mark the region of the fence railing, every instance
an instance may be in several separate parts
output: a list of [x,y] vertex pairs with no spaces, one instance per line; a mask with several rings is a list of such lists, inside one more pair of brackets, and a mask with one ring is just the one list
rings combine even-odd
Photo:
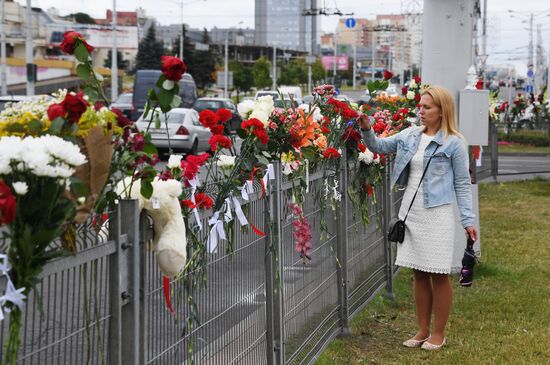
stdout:
[[[364,228],[358,209],[348,198],[348,179],[353,173],[344,162],[337,172],[316,171],[309,174],[303,209],[311,226],[313,247],[310,262],[304,262],[294,248],[291,204],[293,183],[280,173],[279,165],[275,165],[275,178],[269,186],[266,196],[251,194],[247,209],[251,222],[267,234],[262,237],[249,230],[233,229],[233,253],[227,253],[222,240],[217,252],[209,254],[205,287],[193,293],[200,322],[190,330],[186,328],[189,311],[185,289],[178,280],[172,283],[172,303],[175,314],[170,313],[165,306],[161,275],[150,247],[153,231],[150,219],[139,213],[137,201],[121,201],[105,223],[84,225],[78,229],[79,252],[48,263],[39,279],[36,292],[31,294],[24,312],[19,364],[212,364],[312,364],[334,336],[349,334],[349,321],[383,288],[392,296],[394,248],[383,233],[391,216],[397,213],[401,193],[389,190],[389,171],[384,175],[382,184],[374,190],[377,202],[369,208],[370,225]],[[321,197],[336,184],[342,198],[335,210]],[[10,315],[0,325],[1,356]],[[201,217],[204,228],[208,226],[208,214]],[[199,236],[205,240],[207,229],[202,229]],[[187,350],[190,342],[194,345],[192,355]]]

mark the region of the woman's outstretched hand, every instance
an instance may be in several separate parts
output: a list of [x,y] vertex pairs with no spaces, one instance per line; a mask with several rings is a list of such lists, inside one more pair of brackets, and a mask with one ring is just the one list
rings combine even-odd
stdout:
[[367,114],[361,114],[358,119],[358,122],[361,129],[367,131],[365,130],[370,130],[371,126],[370,124],[369,117]]

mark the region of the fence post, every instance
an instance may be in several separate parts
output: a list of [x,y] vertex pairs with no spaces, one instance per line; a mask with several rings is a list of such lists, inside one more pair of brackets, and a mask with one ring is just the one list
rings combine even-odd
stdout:
[[386,281],[386,290],[384,296],[390,300],[395,301],[395,295],[393,289],[393,268],[392,245],[387,236],[388,228],[392,215],[392,206],[390,196],[391,192],[389,175],[391,166],[389,163],[384,170],[384,174],[382,188],[382,212],[383,222],[382,226],[383,232],[382,232],[385,251]]
[[148,320],[149,306],[147,295],[149,286],[149,266],[148,257],[149,253],[147,249],[147,243],[150,238],[147,233],[149,228],[149,220],[147,214],[141,212],[139,224],[139,246],[141,264],[139,268],[140,274],[140,294],[139,298],[141,314],[140,316],[139,339],[140,356],[139,361],[139,365],[144,365],[146,361],[148,341],[147,341],[145,328]]
[[495,182],[497,181],[498,171],[498,128],[496,123],[490,123],[490,138],[491,162],[491,173]]
[[348,215],[348,206],[349,202],[347,193],[348,185],[347,156],[344,148],[341,156],[339,168],[335,177],[339,179],[339,189],[341,196],[340,209],[336,209],[336,224],[337,230],[336,234],[337,256],[337,264],[336,268],[337,272],[338,294],[338,302],[340,306],[340,336],[349,336],[351,333],[349,326],[348,285],[347,264],[347,247],[348,241],[347,237]]
[[139,206],[137,200],[120,200],[115,212],[111,213],[111,225],[110,230],[111,238],[117,240],[116,253],[110,256],[110,301],[111,317],[109,321],[109,364],[122,364],[122,354],[124,354],[124,364],[135,365],[139,364],[140,336],[139,338],[140,320],[139,290],[140,278],[139,216]]
[[282,252],[281,228],[282,210],[281,204],[282,196],[280,162],[274,163],[275,178],[269,186],[269,192],[268,199],[264,200],[266,205],[264,209],[265,219],[265,230],[266,234],[265,241],[265,279],[266,301],[266,339],[267,365],[284,365],[284,338],[283,305],[283,288],[284,286],[282,260],[281,256]]

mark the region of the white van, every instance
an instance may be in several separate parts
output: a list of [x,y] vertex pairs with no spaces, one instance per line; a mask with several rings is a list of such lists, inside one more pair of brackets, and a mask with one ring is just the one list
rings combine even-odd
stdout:
[[298,86],[280,86],[278,89],[283,95],[285,98],[290,98],[290,96],[300,104],[301,104],[302,100],[302,92],[300,87]]

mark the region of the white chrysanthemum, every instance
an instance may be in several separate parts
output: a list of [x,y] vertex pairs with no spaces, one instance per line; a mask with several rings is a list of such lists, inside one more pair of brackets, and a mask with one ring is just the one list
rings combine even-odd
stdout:
[[221,168],[229,168],[233,166],[234,166],[235,162],[236,156],[220,155],[218,158],[217,162],[217,166],[218,166]]
[[415,97],[415,92],[413,91],[408,91],[406,95],[406,98],[409,100],[413,100]]
[[269,116],[265,111],[261,110],[253,110],[249,117],[250,119],[255,118],[261,121],[264,125],[264,127],[267,127],[269,123]]
[[181,163],[182,157],[182,155],[170,155],[167,165],[167,167],[171,169],[178,168],[179,168]]
[[368,149],[364,151],[366,152],[360,152],[358,156],[358,160],[363,163],[367,165],[372,163],[374,158],[374,154],[369,150]]
[[13,182],[12,185],[16,194],[19,195],[25,195],[28,191],[28,186],[26,182],[22,181],[17,181],[19,182]]
[[45,149],[51,156],[64,162],[69,165],[74,167],[79,166],[86,163],[86,157],[80,152],[80,148],[76,145],[70,142],[64,140],[56,136],[51,136],[47,135],[39,138],[41,144],[42,142]]
[[248,114],[253,110],[255,105],[254,101],[250,100],[245,100],[237,105],[238,112],[241,117],[245,119],[248,118]]

